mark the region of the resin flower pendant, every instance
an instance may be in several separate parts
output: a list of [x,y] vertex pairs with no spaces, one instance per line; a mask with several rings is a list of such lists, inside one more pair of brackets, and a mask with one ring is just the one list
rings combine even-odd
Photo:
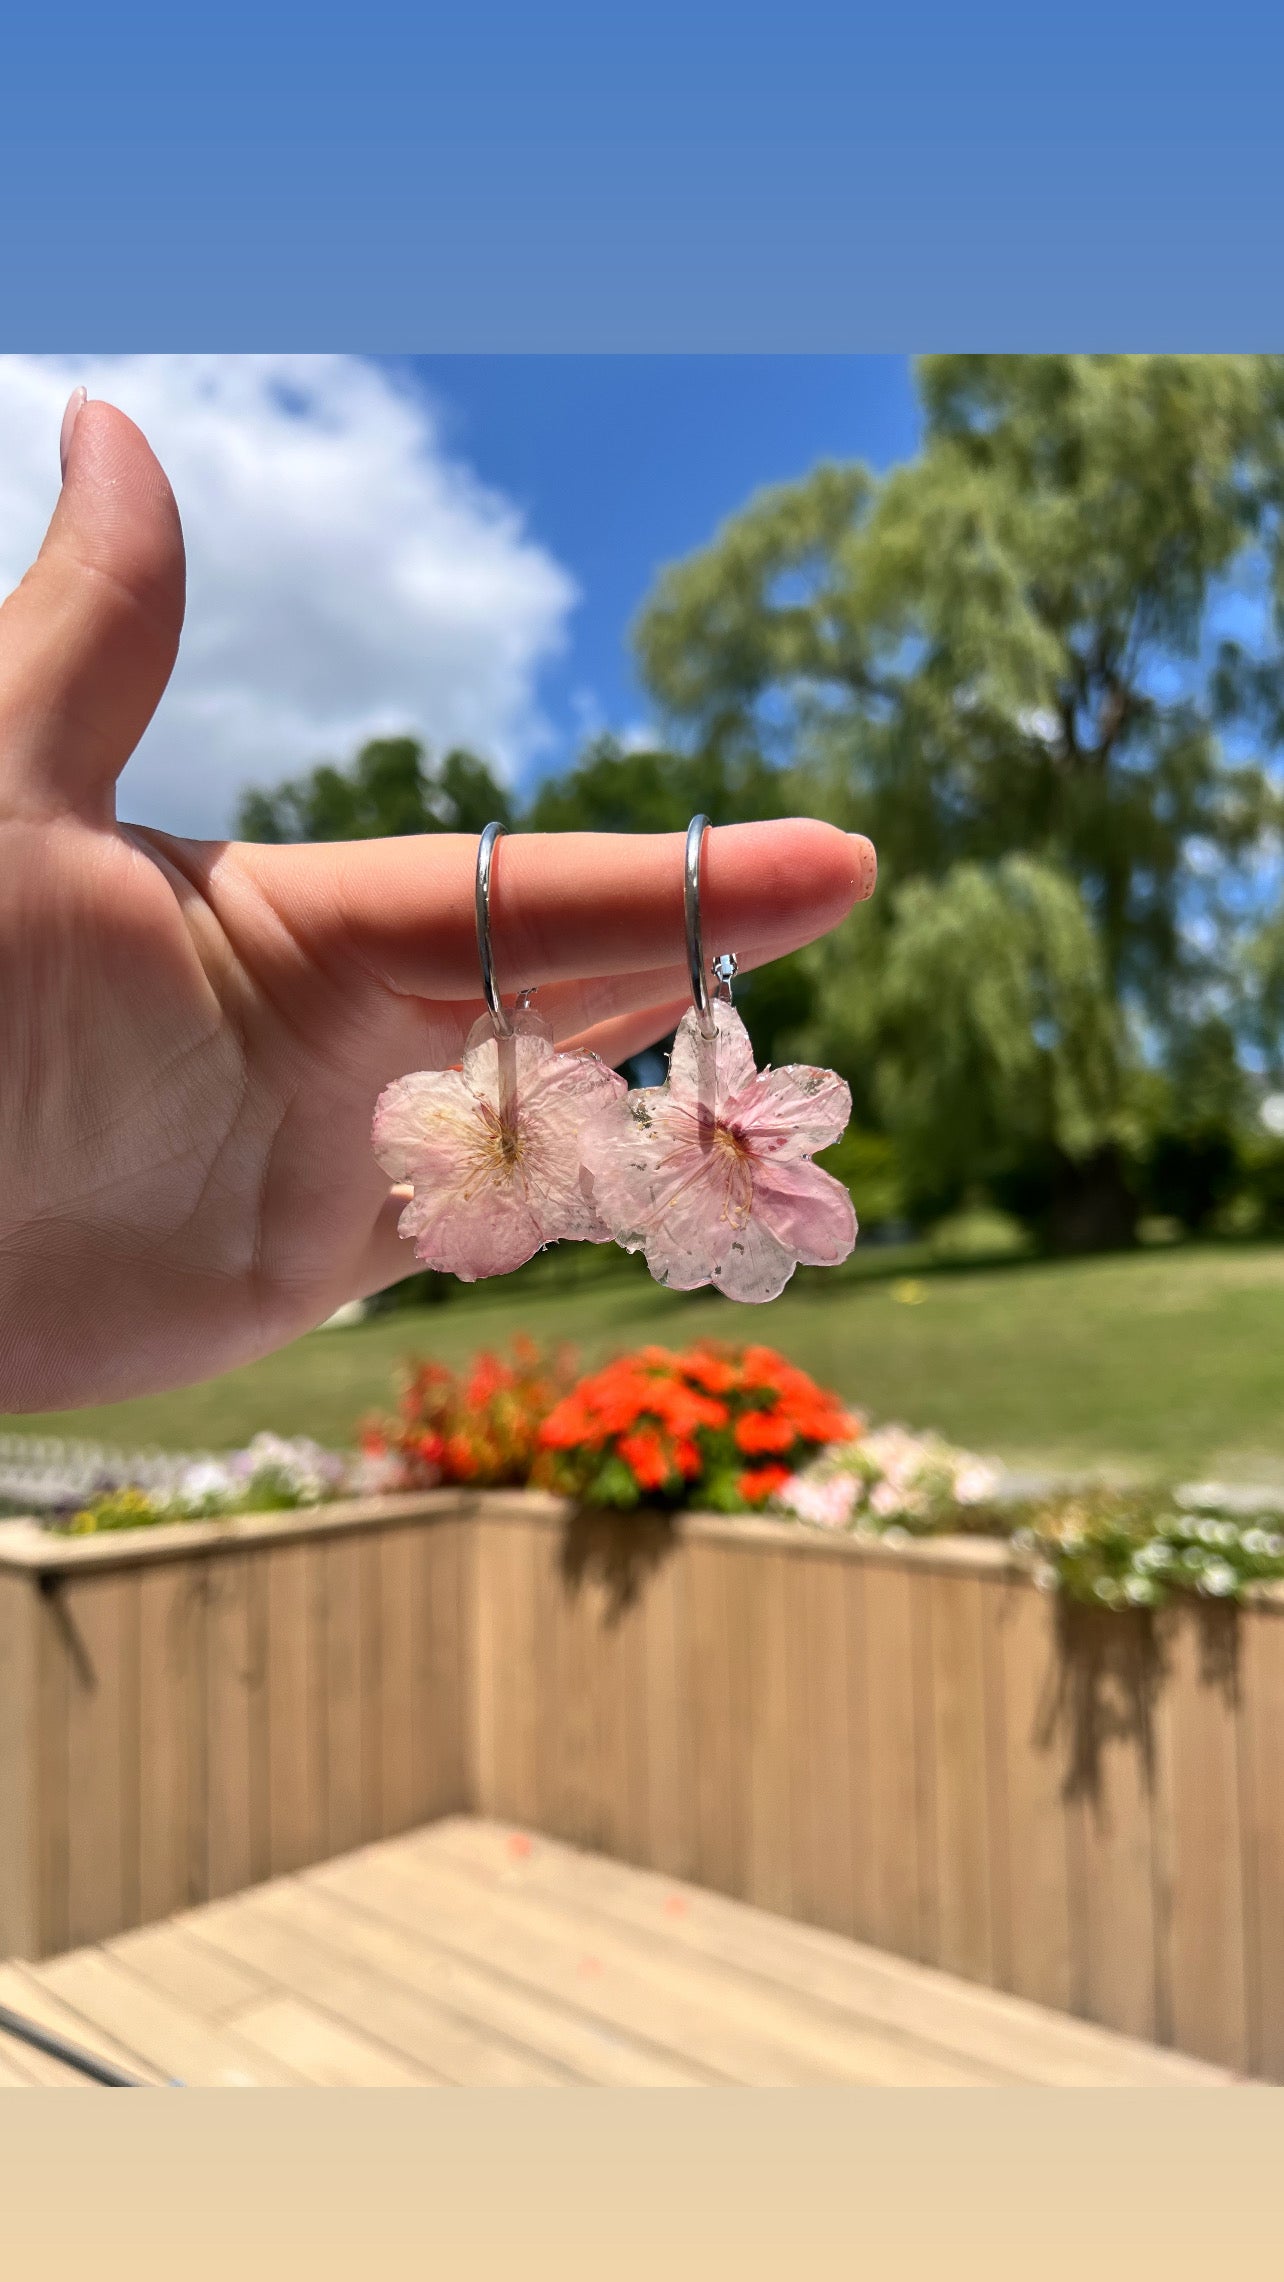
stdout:
[[682,1291],[710,1285],[735,1301],[766,1302],[778,1296],[799,1264],[835,1266],[852,1252],[858,1230],[847,1188],[810,1162],[811,1154],[839,1139],[851,1116],[848,1086],[832,1072],[800,1065],[757,1072],[746,1028],[731,1003],[719,998],[709,1003],[714,1035],[706,1037],[695,1007],[678,1028],[666,1085],[636,1090],[602,1108],[584,1135],[583,1148],[596,1204],[612,1238],[627,1251],[644,1251],[651,1274],[659,1282]]
[[394,1182],[409,1183],[414,1191],[397,1224],[425,1266],[469,1282],[512,1272],[545,1246],[562,1239],[608,1242],[610,1233],[596,1211],[580,1151],[586,1121],[627,1091],[625,1080],[590,1053],[558,1053],[548,1025],[532,1010],[514,1010],[505,1036],[488,1013],[471,1030],[460,1068],[414,1073],[391,1084],[377,1102],[372,1135],[375,1157]]

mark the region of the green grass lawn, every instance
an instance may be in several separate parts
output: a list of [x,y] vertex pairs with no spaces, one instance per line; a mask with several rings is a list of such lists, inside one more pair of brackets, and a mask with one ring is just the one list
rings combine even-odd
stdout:
[[318,1331],[263,1362],[187,1391],[81,1412],[8,1419],[6,1430],[86,1435],[128,1446],[221,1447],[268,1426],[342,1445],[361,1416],[389,1399],[397,1363],[414,1352],[457,1362],[523,1328],[539,1339],[570,1340],[588,1364],[641,1339],[675,1344],[699,1335],[765,1340],[877,1418],[935,1427],[957,1441],[1015,1463],[1108,1464],[1153,1472],[1284,1480],[1284,1248],[1187,1246],[1073,1263],[1022,1260],[948,1268],[870,1248],[847,1270],[799,1276],[780,1300],[762,1309],[738,1308],[712,1294],[672,1295],[651,1284],[636,1264],[594,1254],[579,1288],[559,1288],[551,1263],[441,1306],[385,1316],[354,1329]]

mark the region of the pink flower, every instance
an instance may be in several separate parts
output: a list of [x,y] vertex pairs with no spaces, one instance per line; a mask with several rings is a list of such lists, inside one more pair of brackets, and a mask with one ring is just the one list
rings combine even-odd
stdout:
[[597,1114],[583,1141],[597,1206],[614,1240],[628,1251],[643,1250],[655,1280],[684,1291],[710,1284],[735,1301],[766,1302],[780,1294],[797,1264],[834,1265],[848,1256],[856,1239],[856,1219],[847,1189],[809,1161],[811,1153],[838,1140],[850,1117],[850,1089],[831,1072],[800,1066],[757,1072],[745,1026],[729,1003],[715,1001],[715,1038],[705,1040],[693,1009],[679,1026],[666,1086],[634,1091]]
[[609,1241],[609,1233],[595,1209],[579,1146],[586,1121],[627,1088],[624,1079],[591,1054],[555,1052],[550,1029],[537,1014],[525,1009],[512,1014],[513,1036],[499,1039],[488,1014],[472,1028],[460,1069],[414,1073],[388,1086],[377,1103],[372,1137],[375,1157],[394,1182],[409,1183],[414,1192],[399,1221],[400,1234],[415,1239],[416,1256],[428,1266],[468,1282],[513,1271],[547,1244],[560,1240]]

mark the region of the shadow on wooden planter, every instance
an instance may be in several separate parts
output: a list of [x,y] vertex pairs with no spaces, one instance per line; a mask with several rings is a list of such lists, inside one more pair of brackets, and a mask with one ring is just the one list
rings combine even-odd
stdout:
[[972,1539],[889,1546],[750,1519],[584,1516],[536,1495],[442,1493],[74,1542],[21,1523],[0,1524],[0,1951],[39,1956],[100,1938],[461,1808],[503,1817],[1246,2072],[1284,2077],[1284,1792],[1277,1739],[1284,1728],[1284,1599],[1266,1588],[1245,1606],[1126,1616],[1073,1608],[1035,1591],[998,1542]]

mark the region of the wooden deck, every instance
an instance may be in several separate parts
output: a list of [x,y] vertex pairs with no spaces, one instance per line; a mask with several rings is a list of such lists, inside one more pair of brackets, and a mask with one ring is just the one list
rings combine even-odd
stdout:
[[[40,1965],[0,1965],[0,2002],[150,2082],[199,2086],[787,2086],[840,2084],[913,2087],[1210,2085],[1235,2081],[1227,2073],[653,1874],[491,1822],[453,1818]],[[0,2035],[0,2085],[84,2082],[22,2043]]]

